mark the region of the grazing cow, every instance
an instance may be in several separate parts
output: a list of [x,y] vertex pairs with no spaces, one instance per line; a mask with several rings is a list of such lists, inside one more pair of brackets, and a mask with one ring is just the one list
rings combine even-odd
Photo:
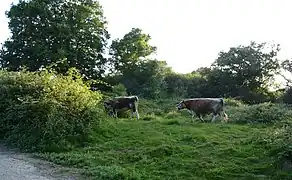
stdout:
[[201,119],[202,122],[204,122],[202,115],[204,116],[207,114],[213,113],[212,122],[214,122],[216,117],[219,115],[223,114],[225,122],[227,122],[228,118],[227,114],[223,111],[224,102],[222,98],[194,98],[190,99],[187,99],[183,100],[177,105],[177,109],[179,110],[187,108],[192,115],[192,119],[193,117],[194,119],[195,113],[197,117]]
[[108,100],[104,102],[104,107],[107,112],[110,116],[113,116],[117,118],[117,111],[126,110],[131,110],[131,119],[135,113],[136,115],[137,120],[139,119],[138,106],[138,97],[136,96],[119,96],[121,97],[116,97],[112,99]]

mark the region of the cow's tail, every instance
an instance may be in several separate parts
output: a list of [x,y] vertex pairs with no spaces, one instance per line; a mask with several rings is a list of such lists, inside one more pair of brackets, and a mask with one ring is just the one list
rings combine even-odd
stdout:
[[138,98],[138,96],[134,96],[135,101],[136,101],[140,100]]
[[224,106],[224,102],[223,98],[220,98],[220,103],[222,107]]

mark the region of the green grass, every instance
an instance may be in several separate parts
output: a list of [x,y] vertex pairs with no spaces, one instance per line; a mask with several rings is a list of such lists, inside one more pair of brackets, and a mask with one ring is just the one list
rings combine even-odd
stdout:
[[[139,110],[141,117],[140,121],[125,119],[112,119],[108,118],[102,108],[102,94],[98,92],[92,92],[73,71],[67,76],[55,76],[49,72],[35,73],[23,72],[19,73],[0,71],[0,80],[2,85],[0,89],[0,128],[1,140],[8,145],[14,146],[29,152],[42,152],[35,155],[56,163],[82,169],[84,173],[92,179],[105,179],[109,180],[126,179],[246,179],[292,179],[292,112],[291,107],[283,104],[264,103],[253,105],[247,105],[232,99],[226,99],[226,110],[230,118],[230,123],[210,123],[210,119],[202,124],[198,119],[194,122],[186,111],[179,111],[174,107],[180,99],[164,99],[148,100],[141,98],[139,102]],[[128,117],[127,113],[121,113],[119,117]]]
[[[273,163],[275,160],[273,156],[270,156],[270,148],[263,140],[269,127],[257,125],[242,125],[219,123],[212,124],[208,123],[191,122],[190,118],[184,119],[180,118],[168,119],[153,116],[149,121],[139,121],[124,119],[103,121],[100,129],[104,130],[96,132],[94,143],[88,147],[64,153],[59,153],[37,154],[37,156],[54,162],[59,164],[76,167],[84,169],[85,174],[93,178],[100,179],[209,179],[267,179],[280,176],[278,170],[274,169]],[[281,176],[287,176],[290,174],[285,174]]]

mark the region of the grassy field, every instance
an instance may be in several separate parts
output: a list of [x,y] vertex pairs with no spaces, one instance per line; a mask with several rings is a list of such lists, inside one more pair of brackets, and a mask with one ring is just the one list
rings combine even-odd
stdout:
[[[225,107],[230,119],[230,123],[211,122],[202,123],[197,119],[193,120],[186,111],[178,112],[174,106],[181,99],[162,99],[148,100],[140,98],[139,102],[140,120],[126,118],[112,119],[107,116],[102,107],[103,93],[90,91],[81,79],[77,80],[73,70],[69,76],[56,75],[49,72],[35,73],[24,72],[20,73],[0,71],[0,136],[0,140],[7,145],[16,147],[23,151],[32,152],[37,156],[65,166],[80,168],[90,179],[114,180],[127,179],[219,179],[292,179],[292,107],[284,104],[263,103],[252,105],[247,105],[232,99],[225,99]],[[127,114],[120,114],[123,118]]]
[[94,142],[87,147],[68,152],[60,153],[37,154],[37,156],[54,162],[60,164],[75,167],[82,168],[89,177],[97,179],[223,179],[274,179],[288,178],[292,178],[292,174],[282,172],[274,167],[275,157],[270,155],[271,151],[270,147],[264,140],[270,127],[262,125],[241,125],[220,123],[218,122],[214,124],[206,123],[192,122],[190,118],[184,117],[170,119],[158,118],[153,117],[151,121],[138,121],[126,119],[110,120],[100,123],[103,131],[99,130],[94,137]]

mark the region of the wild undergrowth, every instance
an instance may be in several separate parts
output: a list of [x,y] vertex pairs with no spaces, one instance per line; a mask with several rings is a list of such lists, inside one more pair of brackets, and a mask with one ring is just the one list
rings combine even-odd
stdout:
[[35,155],[59,164],[82,169],[85,175],[93,179],[106,179],[110,180],[123,179],[287,179],[291,178],[292,165],[291,114],[290,107],[282,104],[265,103],[253,105],[248,105],[232,99],[225,99],[225,109],[230,118],[228,123],[220,122],[210,123],[211,116],[205,117],[205,123],[201,123],[198,118],[192,118],[187,111],[179,111],[174,107],[180,100],[164,99],[148,100],[140,98],[138,108],[141,120],[129,119],[129,112],[121,114],[124,118],[117,119],[106,117],[100,102],[103,98],[101,93],[90,91],[88,87],[74,71],[70,71],[67,75],[61,76],[46,71],[37,73],[0,71],[0,133],[6,143],[37,153]]
[[66,75],[58,75],[45,71],[37,73],[23,72],[11,72],[1,71],[0,74],[0,127],[1,134],[7,144],[18,146],[16,147],[32,151],[56,151],[67,150],[77,146],[83,145],[90,140],[91,126],[100,120],[101,110],[96,107],[101,98],[101,93],[90,91],[88,86],[84,84],[78,74],[73,69]]

